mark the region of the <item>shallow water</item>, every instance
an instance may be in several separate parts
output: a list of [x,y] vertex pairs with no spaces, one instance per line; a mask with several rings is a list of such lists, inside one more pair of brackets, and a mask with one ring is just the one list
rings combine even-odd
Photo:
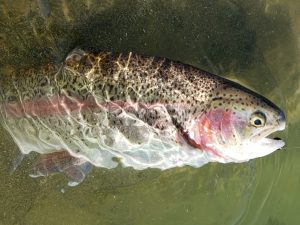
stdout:
[[60,62],[70,50],[78,46],[90,47],[121,52],[126,51],[133,51],[147,55],[163,56],[184,62],[238,81],[266,96],[285,109],[288,119],[288,127],[285,132],[277,134],[288,142],[284,149],[266,157],[241,164],[223,164],[211,163],[197,169],[187,167],[161,171],[152,169],[141,171],[121,167],[110,170],[95,168],[82,185],[74,188],[68,187],[64,175],[51,176],[47,178],[33,179],[28,176],[31,168],[32,157],[27,157],[13,174],[9,173],[11,165],[17,151],[16,147],[7,133],[1,129],[0,153],[0,224],[99,224],[104,225],[125,224],[162,225],[187,224],[251,224],[282,225],[299,224],[300,192],[300,142],[298,136],[300,132],[300,85],[299,72],[300,24],[300,3],[296,0],[263,0],[259,1],[247,0],[184,0],[161,1],[155,0],[104,0],[97,4],[94,0],[53,2],[44,0],[24,1],[0,1],[0,75],[3,79],[12,68],[28,68],[49,62]]

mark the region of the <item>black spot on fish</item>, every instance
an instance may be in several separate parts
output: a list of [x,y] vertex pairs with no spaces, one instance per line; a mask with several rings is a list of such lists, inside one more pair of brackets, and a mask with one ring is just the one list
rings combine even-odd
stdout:
[[224,99],[221,97],[216,97],[211,100],[213,101]]

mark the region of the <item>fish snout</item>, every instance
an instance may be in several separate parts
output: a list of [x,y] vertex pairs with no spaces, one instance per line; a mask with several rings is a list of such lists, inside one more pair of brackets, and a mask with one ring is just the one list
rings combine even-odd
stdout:
[[279,128],[278,130],[284,130],[286,126],[286,117],[283,111],[280,111],[278,116],[278,120]]

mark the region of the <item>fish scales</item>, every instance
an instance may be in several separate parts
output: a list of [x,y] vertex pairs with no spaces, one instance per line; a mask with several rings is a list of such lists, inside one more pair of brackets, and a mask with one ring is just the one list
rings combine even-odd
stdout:
[[[124,102],[135,102],[143,104],[164,104],[168,113],[180,123],[189,118],[191,113],[195,115],[205,108],[205,103],[222,80],[204,72],[185,65],[162,58],[148,57],[140,56],[136,54],[123,54],[102,53],[98,54],[87,54],[82,56],[74,55],[66,60],[65,64],[59,69],[53,66],[49,66],[38,71],[34,70],[22,71],[13,78],[12,87],[4,86],[9,89],[6,93],[6,102],[17,102],[21,104],[26,101],[33,101],[44,96],[52,97],[58,94],[64,94],[67,96],[86,99],[91,97],[102,98],[101,102],[108,102],[116,100]],[[159,114],[152,113],[149,118],[138,118],[146,120],[156,120]],[[149,112],[143,115],[148,116]]]
[[[163,58],[143,56],[134,53],[118,54],[107,52],[94,52],[77,49],[70,53],[61,65],[48,65],[33,69],[16,72],[2,82],[1,101],[2,122],[24,154],[33,151],[45,154],[66,149],[72,156],[86,160],[97,166],[109,168],[115,167],[118,163],[114,158],[119,158],[124,166],[131,166],[137,169],[142,169],[150,167],[165,169],[177,166],[189,165],[198,167],[210,161],[228,162],[249,160],[257,155],[254,154],[235,158],[238,151],[228,154],[230,143],[233,149],[245,149],[244,141],[246,134],[248,144],[251,135],[263,137],[283,127],[285,122],[284,115],[280,109],[267,99],[237,84],[189,65]],[[259,127],[251,122],[253,116],[270,117],[269,123],[261,136],[256,134]],[[272,140],[272,151],[282,145],[282,143]],[[271,145],[269,139],[263,145]],[[246,129],[247,133],[240,135]],[[247,122],[243,121],[247,116]]]

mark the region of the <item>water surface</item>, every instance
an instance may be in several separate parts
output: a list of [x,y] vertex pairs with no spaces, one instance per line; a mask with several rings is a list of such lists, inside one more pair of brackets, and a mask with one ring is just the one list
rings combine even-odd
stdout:
[[300,192],[300,141],[298,137],[300,130],[299,48],[300,44],[300,3],[296,0],[263,0],[259,1],[247,0],[133,0],[73,1],[64,0],[56,2],[44,0],[30,1],[2,1],[0,3],[0,76],[5,79],[10,70],[34,67],[49,62],[60,62],[73,49],[78,46],[121,52],[133,51],[146,55],[161,56],[184,62],[237,81],[259,92],[278,104],[285,110],[288,118],[288,127],[286,131],[277,135],[287,141],[287,146],[282,150],[263,158],[240,164],[226,164],[210,163],[198,169],[187,167],[161,171],[152,169],[137,171],[129,168],[103,169],[95,169],[82,184],[74,188],[68,188],[66,179],[62,174],[39,179],[33,179],[28,176],[34,156],[27,157],[13,174],[8,173],[18,150],[9,135],[2,129],[0,139],[0,224],[42,224],[48,225],[63,224],[142,225],[247,224],[280,225],[299,224]]

